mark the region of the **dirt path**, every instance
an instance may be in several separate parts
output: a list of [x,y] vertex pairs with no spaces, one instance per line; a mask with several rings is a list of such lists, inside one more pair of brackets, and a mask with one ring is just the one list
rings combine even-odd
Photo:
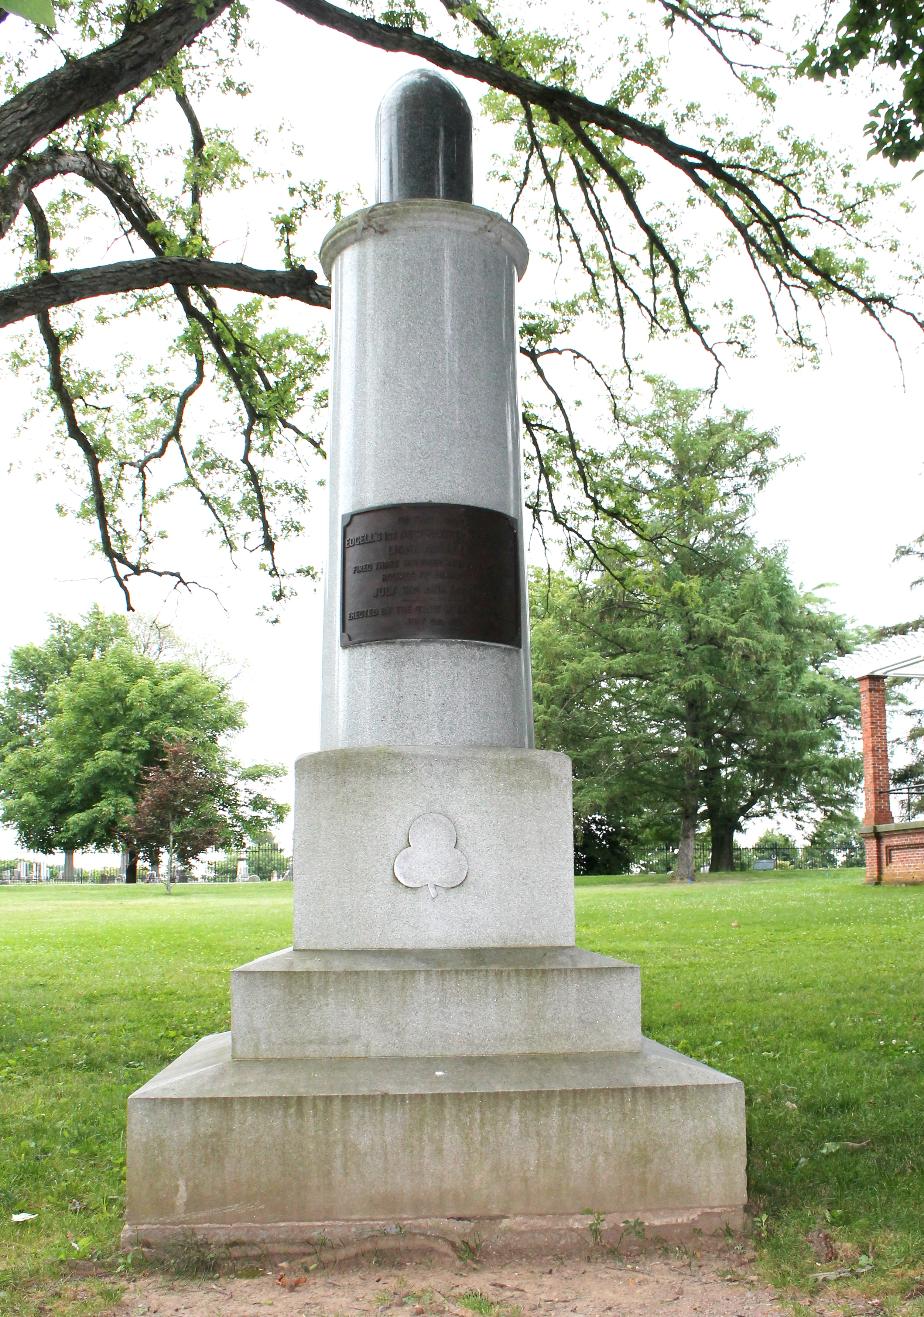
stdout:
[[[376,1267],[369,1264],[310,1271],[296,1264],[248,1278],[220,1277],[195,1280],[149,1275],[132,1282],[111,1317],[254,1317],[264,1313],[279,1317],[350,1317],[354,1314],[406,1314],[418,1317],[472,1317],[472,1313],[493,1317],[557,1317],[560,1313],[585,1317],[694,1317],[777,1317],[791,1308],[752,1276],[750,1255],[732,1251],[708,1256],[639,1257],[627,1262],[610,1258],[580,1262],[513,1263],[500,1267],[424,1262]],[[810,1310],[822,1315],[833,1310],[815,1305]]]

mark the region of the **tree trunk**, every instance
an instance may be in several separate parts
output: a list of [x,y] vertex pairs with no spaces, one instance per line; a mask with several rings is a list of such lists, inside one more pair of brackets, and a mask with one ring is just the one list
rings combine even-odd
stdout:
[[677,857],[673,874],[675,881],[695,882],[695,839],[697,816],[695,807],[691,810],[684,810],[681,816],[680,834]]
[[136,850],[129,849],[126,854],[125,873],[125,884],[137,883],[138,879],[138,854]]
[[731,820],[720,817],[710,817],[711,839],[711,849],[709,871],[713,873],[718,872],[730,872],[734,870],[734,838],[737,820]]
[[682,792],[680,802],[680,830],[677,857],[673,875],[675,881],[695,882],[695,836],[700,804],[700,757],[694,737],[697,720],[697,708],[688,701],[685,718],[686,739],[680,750],[680,762],[682,766]]
[[165,888],[167,894],[171,893],[174,869],[174,847],[172,819],[169,826],[167,865]]
[[75,882],[74,850],[64,850],[63,881],[68,882]]

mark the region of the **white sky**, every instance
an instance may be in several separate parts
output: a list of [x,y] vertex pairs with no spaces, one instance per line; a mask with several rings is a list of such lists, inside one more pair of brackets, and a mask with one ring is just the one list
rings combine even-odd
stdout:
[[[788,543],[794,577],[807,588],[824,583],[833,607],[871,625],[895,622],[924,612],[924,589],[916,599],[908,587],[921,568],[892,562],[895,547],[924,531],[922,348],[905,348],[905,388],[888,343],[855,315],[837,311],[829,322],[830,344],[819,369],[793,370],[781,351],[769,343],[754,361],[732,363],[719,402],[748,408],[759,426],[779,430],[782,451],[803,460],[777,477],[759,504],[757,530],[763,541]],[[248,704],[248,727],[235,749],[241,758],[291,763],[318,745],[320,590],[306,586],[275,627],[255,617],[265,598],[265,578],[234,574],[179,527],[190,575],[203,575],[220,590],[222,607],[206,593],[179,594],[151,581],[135,585],[136,607],[170,622],[191,645],[225,656],[236,694]],[[256,114],[265,125],[286,119],[306,146],[305,175],[349,187],[357,181],[373,192],[373,116],[383,92],[414,60],[373,51],[314,27],[277,5],[260,9],[261,52],[253,67],[254,96],[240,105],[241,117]],[[5,565],[0,591],[0,665],[14,646],[44,638],[49,612],[77,617],[94,602],[115,612],[121,597],[89,547],[89,527],[54,513],[61,491],[54,473],[36,481],[26,446],[14,433],[28,400],[20,382],[5,380],[0,492],[0,559]],[[859,134],[863,108],[812,88],[812,108],[823,140],[842,141],[860,158],[866,151]],[[652,352],[648,366],[685,384],[704,384],[703,359],[677,344]],[[477,183],[489,166],[486,130],[477,126],[479,88],[461,82],[476,114],[476,201],[490,202],[489,186]],[[243,241],[216,254],[261,264],[261,253]],[[310,548],[319,563],[326,514],[320,501]],[[920,201],[924,180],[905,181],[905,196]],[[0,853],[16,853],[15,837],[0,830]],[[908,219],[908,243],[917,243],[918,219]],[[291,777],[280,784],[280,798],[291,799]],[[536,262],[526,280],[545,277]]]

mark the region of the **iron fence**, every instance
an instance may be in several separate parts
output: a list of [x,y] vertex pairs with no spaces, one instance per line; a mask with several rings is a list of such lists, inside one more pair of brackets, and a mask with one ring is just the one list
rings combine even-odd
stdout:
[[890,806],[896,822],[910,822],[921,818],[924,813],[924,781],[914,781],[890,788],[888,793]]
[[[292,880],[291,859],[283,849],[272,843],[228,850],[219,854],[208,855],[187,865],[177,865],[174,870],[173,883],[212,883]],[[0,860],[0,884],[39,883],[111,884],[126,882],[124,868],[111,866],[98,869],[76,868],[66,877],[62,863],[31,859]],[[139,861],[137,876],[138,883],[163,882],[166,875],[163,867],[158,871]]]
[[209,882],[281,881],[292,880],[291,859],[280,847],[270,844],[225,851],[222,855],[208,858],[198,863],[201,871],[199,880]]
[[[865,866],[865,855],[862,840],[858,835],[855,844],[840,848],[787,846],[782,844],[748,847],[735,845],[733,849],[734,871],[791,870],[813,870]],[[676,847],[663,845],[633,850],[629,858],[628,873],[671,873],[675,867],[678,853]],[[694,869],[703,872],[709,869],[710,849],[707,843],[697,843],[694,854]]]
[[[188,866],[177,866],[172,879],[176,884],[292,881],[291,857],[281,848],[270,844],[230,850],[197,860]],[[862,840],[857,836],[856,844],[848,847],[834,848],[776,845],[752,847],[734,846],[734,868],[739,871],[863,867],[865,860]],[[115,884],[125,882],[124,870],[117,867],[95,869],[77,868],[65,879],[63,864],[39,860],[0,860],[0,884],[31,883]],[[615,862],[601,864],[600,856],[591,861],[579,848],[576,854],[576,870],[579,874],[608,873],[668,874],[676,865],[677,849],[668,845],[629,849]],[[697,843],[693,867],[701,872],[709,868],[709,849],[706,843]],[[138,883],[163,882],[165,875],[139,863]]]

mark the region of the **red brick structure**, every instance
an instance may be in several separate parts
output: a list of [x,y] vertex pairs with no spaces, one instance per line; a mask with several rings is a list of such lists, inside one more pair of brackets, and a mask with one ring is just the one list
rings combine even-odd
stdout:
[[866,882],[871,883],[924,883],[924,819],[903,823],[894,823],[890,802],[890,784],[884,675],[869,674],[860,678],[861,724],[863,744],[865,810],[861,834],[864,838],[866,855]]

